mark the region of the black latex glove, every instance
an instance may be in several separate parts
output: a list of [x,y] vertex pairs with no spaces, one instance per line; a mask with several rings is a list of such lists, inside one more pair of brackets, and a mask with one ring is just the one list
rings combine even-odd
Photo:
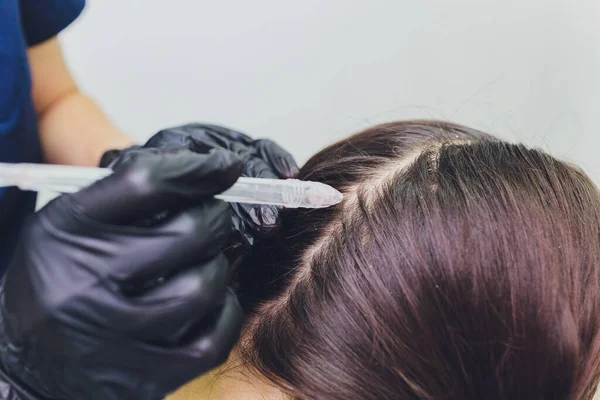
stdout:
[[[227,149],[241,157],[243,162],[243,176],[262,178],[294,178],[298,172],[298,167],[293,157],[273,141],[266,139],[254,140],[245,134],[220,126],[205,124],[189,124],[181,126],[163,130],[154,135],[144,146],[134,146],[123,151],[113,151],[106,153],[100,165],[115,167],[135,156],[140,148],[153,149],[158,152],[174,152],[184,149],[199,153],[206,153],[213,149]],[[246,240],[251,244],[256,236],[269,232],[278,226],[278,208],[274,206],[241,204],[231,204],[234,214],[234,223],[238,231],[243,234]]]
[[[57,198],[34,216],[25,227],[13,261],[0,285],[0,382],[1,399],[124,400],[159,400],[191,380],[225,361],[239,336],[242,314],[236,298],[228,287],[231,265],[222,252],[233,231],[228,205],[211,197],[233,185],[241,173],[242,165],[239,157],[228,151],[218,151],[205,156],[183,151],[177,155],[152,154],[140,155],[129,165],[109,177],[78,193]],[[169,209],[173,216],[153,226],[136,224]]]

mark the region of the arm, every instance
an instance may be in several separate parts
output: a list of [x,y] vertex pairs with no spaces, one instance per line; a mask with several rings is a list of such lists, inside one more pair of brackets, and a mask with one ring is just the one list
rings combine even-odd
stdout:
[[80,92],[66,65],[58,39],[53,38],[29,49],[28,53],[33,83],[33,97],[40,123],[40,135],[46,162],[60,164],[87,166],[97,166],[102,155],[107,150],[124,148],[133,144],[132,140],[119,131],[95,103],[92,99]]

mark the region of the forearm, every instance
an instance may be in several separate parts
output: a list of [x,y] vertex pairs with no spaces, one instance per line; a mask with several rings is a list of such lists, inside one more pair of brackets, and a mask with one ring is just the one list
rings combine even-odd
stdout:
[[103,153],[108,150],[124,148],[133,144],[132,140],[118,130],[92,99],[76,90],[64,94],[40,114],[40,135],[45,159],[47,163],[86,166],[97,166]]
[[54,38],[28,49],[28,55],[32,78],[32,93],[39,120],[41,141],[46,163],[86,166],[97,166],[103,153],[107,150],[123,148],[131,145],[132,141],[119,131],[99,108],[94,101],[80,92],[65,62],[58,39]]

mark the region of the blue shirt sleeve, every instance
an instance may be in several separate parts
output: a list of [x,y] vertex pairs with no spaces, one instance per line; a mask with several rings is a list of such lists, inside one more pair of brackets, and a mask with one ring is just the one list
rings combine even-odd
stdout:
[[85,5],[85,0],[19,0],[20,4],[21,17],[23,29],[28,46],[32,46],[43,42],[55,36],[77,18],[82,11]]

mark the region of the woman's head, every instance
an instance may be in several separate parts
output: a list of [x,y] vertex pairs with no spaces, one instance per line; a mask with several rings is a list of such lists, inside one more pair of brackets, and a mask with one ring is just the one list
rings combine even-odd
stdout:
[[318,153],[301,169],[300,178],[328,183],[344,193],[344,201],[330,210],[286,210],[279,233],[260,241],[240,276],[239,294],[250,315],[240,347],[249,364],[295,398],[308,399],[586,399],[595,388],[600,367],[600,200],[596,189],[583,172],[540,151],[503,142],[483,133],[448,123],[416,121],[385,124],[357,134]]

